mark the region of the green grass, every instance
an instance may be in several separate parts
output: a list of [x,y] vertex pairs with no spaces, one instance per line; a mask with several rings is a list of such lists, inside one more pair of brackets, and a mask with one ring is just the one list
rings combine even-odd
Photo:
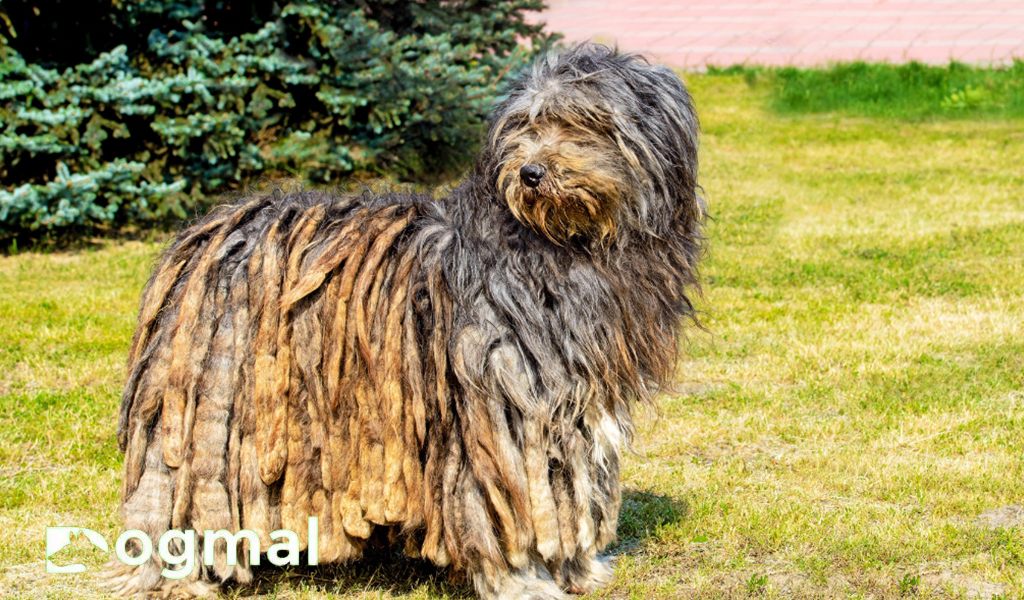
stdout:
[[750,85],[765,82],[772,88],[771,105],[778,112],[784,114],[819,113],[840,113],[850,116],[915,120],[929,119],[996,118],[1024,117],[1024,60],[1016,60],[1011,66],[999,69],[976,67],[954,62],[946,66],[932,66],[914,62],[900,65],[861,62],[841,63],[818,69],[739,67],[711,70],[719,74],[742,74]]
[[[638,454],[627,457],[623,475],[626,488],[615,582],[593,598],[1024,598],[1024,535],[1019,528],[987,529],[976,519],[987,511],[1024,502],[1024,180],[1022,121],[995,117],[915,120],[854,117],[840,108],[826,114],[778,113],[772,85],[749,85],[743,73],[689,77],[703,123],[701,178],[715,219],[708,226],[713,249],[705,266],[707,334],[694,334],[687,343],[678,392],[662,396],[660,410],[642,415]],[[91,576],[45,575],[42,534],[46,525],[81,525],[115,538],[120,455],[113,434],[126,353],[140,291],[160,244],[153,242],[106,242],[75,252],[19,254],[0,258],[0,499],[0,596],[43,598],[102,597]],[[428,567],[409,561],[385,567],[369,562],[350,568],[265,572],[257,591],[264,598],[462,598],[468,592]],[[85,563],[96,566],[104,557],[77,547]]]

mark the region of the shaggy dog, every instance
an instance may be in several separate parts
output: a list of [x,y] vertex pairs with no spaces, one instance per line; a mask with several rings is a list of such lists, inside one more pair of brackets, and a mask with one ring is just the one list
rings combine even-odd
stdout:
[[[126,528],[144,531],[155,542],[167,530],[255,532],[230,562],[220,541],[212,566],[202,566],[197,546],[194,571],[182,579],[164,578],[158,556],[138,566],[119,565],[109,582],[120,593],[202,594],[224,581],[251,579],[249,545],[257,538],[264,553],[278,528],[297,532],[299,548],[318,547],[320,562],[355,560],[371,544],[401,544],[407,553],[465,573],[484,600],[555,599],[600,588],[610,580],[611,568],[598,554],[615,536],[620,502],[619,459],[633,432],[631,406],[649,397],[671,375],[682,327],[696,315],[690,298],[698,291],[697,263],[702,254],[704,209],[697,187],[698,122],[687,89],[671,70],[601,46],[585,45],[543,59],[513,84],[491,119],[487,141],[468,179],[443,198],[403,193],[365,194],[353,197],[310,191],[253,195],[217,210],[182,232],[163,256],[143,293],[117,435],[125,457],[122,496]],[[309,516],[319,518],[317,539],[306,539]]]

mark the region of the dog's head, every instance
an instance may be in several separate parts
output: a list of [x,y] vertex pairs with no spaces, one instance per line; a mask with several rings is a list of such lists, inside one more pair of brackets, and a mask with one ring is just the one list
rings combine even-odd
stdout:
[[560,245],[576,238],[603,244],[644,234],[662,237],[674,231],[691,231],[693,222],[702,221],[703,209],[697,192],[697,145],[698,123],[690,96],[681,80],[669,68],[650,65],[642,58],[590,43],[542,58],[512,86],[492,118],[484,161],[500,195],[517,219]]

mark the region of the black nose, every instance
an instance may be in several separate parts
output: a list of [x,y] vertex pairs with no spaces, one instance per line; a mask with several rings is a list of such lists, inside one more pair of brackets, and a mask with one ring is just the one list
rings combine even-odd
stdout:
[[532,188],[537,187],[541,181],[547,170],[542,166],[533,164],[529,164],[522,167],[520,171],[520,175],[525,185]]

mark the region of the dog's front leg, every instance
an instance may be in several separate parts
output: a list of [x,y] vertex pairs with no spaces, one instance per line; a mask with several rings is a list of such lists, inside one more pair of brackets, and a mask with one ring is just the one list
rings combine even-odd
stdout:
[[[446,483],[446,521],[480,598],[507,600],[543,600],[565,598],[564,592],[587,593],[602,588],[612,579],[610,563],[597,555],[614,537],[621,497],[618,478],[621,435],[618,423],[599,403],[572,404],[576,400],[589,398],[587,394],[572,396],[572,375],[554,365],[537,366],[537,361],[526,358],[523,346],[508,332],[494,327],[467,327],[458,338],[453,364],[463,390],[458,411],[464,455],[460,468]],[[551,383],[560,379],[565,383],[556,390]]]

